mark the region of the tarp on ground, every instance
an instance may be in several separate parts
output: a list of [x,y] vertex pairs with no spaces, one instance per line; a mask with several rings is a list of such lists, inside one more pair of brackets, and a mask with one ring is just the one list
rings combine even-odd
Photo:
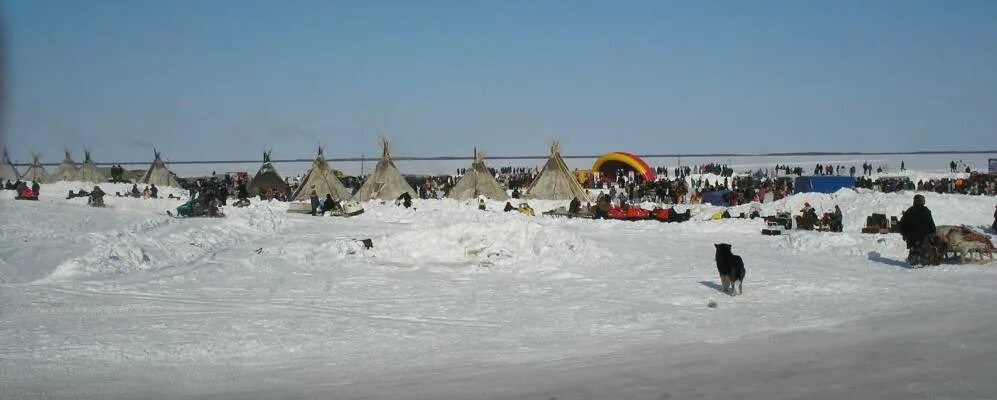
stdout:
[[722,190],[720,191],[707,191],[701,193],[702,198],[702,202],[716,206],[727,206],[725,199],[727,194],[730,193],[730,190]]
[[797,177],[794,182],[794,193],[807,193],[811,192],[822,193],[833,193],[843,188],[853,188],[856,180],[852,177],[840,176],[810,176],[808,177]]

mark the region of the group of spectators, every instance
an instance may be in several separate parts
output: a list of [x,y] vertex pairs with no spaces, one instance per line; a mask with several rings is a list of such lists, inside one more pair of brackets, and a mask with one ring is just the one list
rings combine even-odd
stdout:
[[941,194],[950,193],[973,195],[997,195],[997,177],[972,172],[968,178],[943,178],[913,181],[907,177],[881,177],[874,180],[866,177],[860,177],[856,179],[855,187],[868,189],[886,193],[902,191],[918,191],[933,192]]

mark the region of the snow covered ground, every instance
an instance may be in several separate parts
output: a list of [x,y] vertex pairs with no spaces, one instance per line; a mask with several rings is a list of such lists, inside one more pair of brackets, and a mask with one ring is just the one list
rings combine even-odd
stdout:
[[[227,209],[224,219],[173,219],[163,213],[181,202],[107,197],[108,209],[87,208],[85,199],[64,200],[65,192],[86,186],[61,182],[43,186],[40,202],[13,201],[13,191],[0,194],[0,398],[368,398],[653,399],[742,396],[753,398],[993,398],[997,385],[991,376],[997,365],[997,269],[992,266],[948,266],[911,270],[902,263],[906,253],[900,235],[862,235],[858,230],[873,211],[897,216],[911,201],[911,193],[887,194],[844,190],[833,195],[803,194],[763,206],[763,214],[800,209],[805,201],[826,212],[838,203],[845,214],[843,233],[796,232],[777,237],[760,236],[761,220],[693,221],[681,224],[557,219],[500,212],[503,203],[489,203],[489,212],[452,200],[416,201],[414,210],[368,202],[365,215],[347,219],[288,214],[279,202]],[[997,199],[986,197],[924,194],[938,224],[989,226]],[[719,292],[712,243],[729,242],[748,265],[743,297],[729,297]],[[565,203],[530,202],[538,213]],[[693,212],[704,216],[718,209],[697,205]],[[366,250],[356,239],[372,238],[375,247]],[[107,185],[110,194],[127,188]]]

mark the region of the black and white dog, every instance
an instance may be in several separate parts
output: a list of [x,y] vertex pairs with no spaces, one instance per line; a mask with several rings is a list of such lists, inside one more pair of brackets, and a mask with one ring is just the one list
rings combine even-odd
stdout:
[[745,276],[746,272],[743,262],[740,256],[734,255],[731,251],[731,245],[725,243],[715,244],[716,251],[715,258],[718,271],[720,275],[723,291],[731,295],[738,295],[742,294],[742,282]]

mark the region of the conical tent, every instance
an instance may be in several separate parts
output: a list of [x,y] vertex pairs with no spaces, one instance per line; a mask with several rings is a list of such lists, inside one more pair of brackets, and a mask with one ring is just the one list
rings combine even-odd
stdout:
[[271,162],[271,151],[264,151],[264,160],[259,170],[251,181],[247,188],[250,195],[255,195],[261,191],[265,192],[272,187],[276,193],[287,193],[289,190],[289,186],[279,175]]
[[569,200],[576,198],[583,202],[590,202],[591,200],[577,180],[575,176],[567,167],[560,154],[559,145],[555,142],[551,148],[551,155],[543,168],[530,186],[525,195],[527,199]]
[[415,191],[405,180],[390,158],[389,144],[386,140],[382,140],[382,155],[375,168],[374,172],[369,175],[364,183],[356,194],[355,199],[359,201],[365,201],[374,199],[387,200],[395,200],[404,193],[408,193],[413,198],[419,197]]
[[99,183],[106,182],[108,179],[106,175],[99,170],[92,160],[90,151],[85,149],[85,161],[78,171],[77,177],[77,181]]
[[3,182],[1,183],[6,183],[8,180],[12,182],[16,181],[20,179],[20,175],[17,170],[10,161],[8,153],[6,148],[4,148],[3,153],[2,160],[0,160],[0,178]]
[[331,195],[334,200],[341,201],[351,199],[351,194],[342,183],[335,175],[324,158],[322,147],[319,147],[317,155],[310,170],[307,173],[292,197],[293,200],[308,200],[312,191],[316,193],[319,198],[325,198],[326,195]]
[[496,180],[484,163],[482,154],[475,149],[473,162],[470,169],[466,173],[449,192],[448,197],[460,200],[464,200],[476,198],[480,196],[495,200],[507,200],[508,196],[506,192]]
[[154,160],[149,168],[139,181],[138,183],[153,184],[160,186],[171,186],[178,187],[178,184],[172,173],[168,169],[166,165],[162,160],[159,152],[154,149]]
[[33,159],[32,163],[22,177],[22,180],[36,182],[40,184],[49,182],[50,178],[49,175],[40,161],[40,154],[34,153],[32,155]]
[[65,156],[62,162],[56,172],[52,177],[52,181],[73,181],[77,180],[78,169],[76,164],[71,155],[70,151],[66,148],[65,152]]

